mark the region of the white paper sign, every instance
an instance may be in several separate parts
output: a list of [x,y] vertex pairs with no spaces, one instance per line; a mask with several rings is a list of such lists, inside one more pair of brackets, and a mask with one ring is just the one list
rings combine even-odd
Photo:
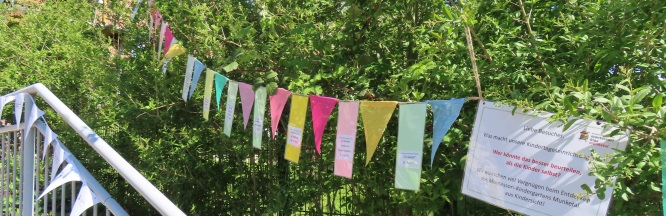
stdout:
[[288,128],[288,144],[297,147],[301,147],[302,136],[303,130],[302,128],[295,127],[291,125],[289,125]]
[[422,152],[412,151],[400,151],[402,152],[398,152],[397,165],[399,167],[420,169],[421,168],[422,156]]
[[204,98],[203,103],[203,111],[205,112],[209,112],[210,108],[211,99],[209,98]]
[[550,123],[546,119],[550,114],[523,113],[519,108],[512,116],[513,106],[496,107],[492,102],[486,102],[479,105],[468,153],[462,192],[465,194],[495,205],[529,215],[606,215],[613,189],[607,188],[604,200],[600,200],[596,195],[586,196],[581,199],[576,199],[576,194],[582,193],[581,185],[586,184],[594,188],[596,177],[588,175],[589,160],[586,156],[593,150],[602,156],[615,151],[611,148],[624,150],[628,139],[626,134],[609,137],[604,136],[617,128],[611,127],[602,127],[606,124],[592,121],[579,120],[566,131],[562,131],[562,123]]
[[226,108],[225,116],[224,129],[224,133],[228,136],[230,136],[232,127],[233,119],[235,108],[238,88],[236,83],[232,81],[230,81],[228,87],[227,101]]
[[341,135],[341,134],[337,136],[336,147],[336,160],[338,160],[353,161],[353,157],[355,140],[355,136],[345,135]]

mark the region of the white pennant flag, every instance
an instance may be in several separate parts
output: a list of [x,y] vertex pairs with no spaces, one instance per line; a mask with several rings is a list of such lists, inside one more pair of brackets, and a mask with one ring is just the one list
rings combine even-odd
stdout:
[[96,204],[100,203],[100,201],[96,196],[90,189],[86,183],[84,180],[80,190],[79,191],[77,198],[73,206],[71,211],[70,216],[76,216],[80,215],[87,209],[91,207]]
[[25,116],[26,124],[24,128],[23,136],[23,140],[27,140],[28,133],[35,121],[44,114],[44,112],[38,109],[34,100],[31,96],[28,96],[28,99],[32,101],[31,106],[26,106],[26,114]]
[[17,128],[19,127],[20,122],[23,109],[23,108],[25,93],[20,93],[15,96],[15,110],[14,108],[15,113],[15,117]]
[[161,59],[162,49],[164,39],[166,31],[167,26],[166,22],[162,22],[161,25],[160,33],[159,37],[158,48],[158,59]]
[[4,96],[0,96],[0,116],[1,118],[2,114],[6,101],[6,97]]
[[58,169],[64,160],[72,154],[70,153],[65,151],[61,148],[61,144],[59,140],[56,137],[53,144],[54,148],[53,159],[51,169],[52,167],[51,174],[51,182],[55,179]]
[[182,98],[185,102],[189,98],[188,96],[189,90],[192,80],[192,76],[195,58],[190,54],[188,54],[188,59],[186,67],[186,72],[184,80],[183,90],[182,94]]
[[43,152],[42,159],[44,159],[45,158],[47,151],[48,148],[51,143],[52,142],[57,138],[57,134],[54,133],[48,125],[45,125],[44,134],[43,133],[44,138],[43,149],[42,154]]
[[45,188],[44,190],[36,200],[40,199],[41,198],[49,192],[58,187],[68,182],[75,181],[81,181],[81,177],[78,172],[79,172],[74,166],[73,164],[67,164],[63,169],[50,184],[50,185]]

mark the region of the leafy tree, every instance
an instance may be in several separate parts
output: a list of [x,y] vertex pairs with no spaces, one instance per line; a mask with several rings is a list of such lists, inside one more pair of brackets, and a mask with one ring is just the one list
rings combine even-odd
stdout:
[[[566,121],[569,116],[611,122],[630,132],[630,143],[625,151],[613,156],[610,163],[592,162],[592,174],[599,178],[597,185],[582,186],[581,191],[607,199],[611,197],[599,192],[606,186],[615,186],[610,215],[661,215],[659,188],[660,175],[658,139],[665,136],[663,95],[665,3],[657,0],[639,1],[410,1],[386,2],[373,0],[329,1],[195,1],[156,2],[156,8],[164,15],[179,42],[211,69],[222,73],[234,80],[268,86],[269,90],[282,87],[298,93],[325,95],[347,100],[383,100],[416,101],[477,95],[469,49],[472,44],[484,98],[531,109],[549,111],[556,114],[552,119]],[[415,192],[393,189],[397,123],[393,118],[372,162],[364,167],[365,151],[363,134],[359,132],[356,150],[354,176],[350,181],[332,175],[335,124],[328,124],[322,145],[322,156],[316,155],[308,126],[299,165],[283,161],[285,128],[280,128],[276,141],[264,137],[264,150],[252,150],[249,131],[243,130],[237,112],[232,137],[222,134],[223,111],[214,111],[208,123],[201,118],[202,82],[189,102],[180,100],[186,58],[182,56],[170,61],[167,74],[162,74],[156,54],[157,38],[149,36],[147,2],[142,3],[140,12],[132,22],[125,21],[131,12],[124,3],[113,2],[102,9],[97,4],[64,2],[38,5],[23,12],[22,17],[11,17],[16,8],[1,4],[0,53],[1,92],[9,92],[35,82],[43,82],[97,130],[123,155],[180,207],[191,215],[232,214],[290,214],[305,210],[316,213],[331,212],[371,215],[494,215],[511,213],[461,195],[460,190],[468,144],[476,109],[476,102],[468,102],[442,144],[434,165],[423,169],[421,191]],[[123,181],[72,134],[65,141],[76,146],[75,153],[131,214],[144,215],[157,214]],[[88,24],[95,19],[95,6],[109,20],[123,23],[124,29],[110,38],[102,34],[103,27]],[[49,113],[61,133],[67,133],[66,126]],[[284,127],[288,118],[288,106],[280,124]],[[121,51],[119,55],[110,54],[109,47]],[[433,130],[427,122],[426,135]],[[433,141],[426,140],[426,150]]]

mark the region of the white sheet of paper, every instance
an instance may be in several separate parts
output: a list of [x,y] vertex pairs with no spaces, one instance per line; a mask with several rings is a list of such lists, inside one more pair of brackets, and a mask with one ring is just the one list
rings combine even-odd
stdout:
[[301,146],[302,137],[303,129],[289,125],[288,128],[288,144],[300,148]]

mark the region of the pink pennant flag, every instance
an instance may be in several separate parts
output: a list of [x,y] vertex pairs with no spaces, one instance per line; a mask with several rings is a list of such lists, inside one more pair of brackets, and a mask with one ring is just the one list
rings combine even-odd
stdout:
[[268,97],[270,98],[270,108],[272,136],[272,139],[275,139],[278,124],[282,114],[285,105],[291,93],[291,92],[282,88],[278,88],[276,94],[272,96]]
[[321,155],[321,143],[324,130],[331,113],[339,99],[328,97],[318,96],[314,95],[310,95],[311,110],[315,143],[317,152]]
[[173,33],[170,29],[170,28],[167,24],[165,35],[164,52],[165,55],[171,46],[173,38],[174,38]]
[[247,126],[254,101],[255,97],[255,94],[252,88],[252,85],[240,82],[238,82],[239,90],[241,98],[242,107],[244,124],[244,130]]
[[335,175],[348,178],[352,178],[352,172],[354,155],[355,141],[356,137],[359,108],[359,104],[358,100],[353,102],[340,102],[338,110],[338,121],[335,153],[334,173]]
[[162,16],[159,11],[155,10],[154,11],[154,18],[155,16],[154,21],[154,29],[158,29],[158,27],[162,20]]

